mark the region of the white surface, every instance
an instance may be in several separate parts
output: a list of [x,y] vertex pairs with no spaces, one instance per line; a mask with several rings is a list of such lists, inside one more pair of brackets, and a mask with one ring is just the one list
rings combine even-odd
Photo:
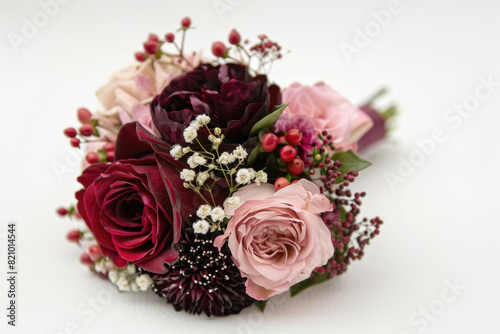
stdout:
[[[41,10],[36,0],[9,0],[0,3],[1,48],[0,79],[0,221],[3,227],[10,221],[18,222],[19,236],[18,327],[7,329],[5,311],[1,311],[0,332],[18,333],[313,333],[321,330],[336,333],[418,333],[423,327],[421,318],[409,319],[421,308],[438,307],[441,296],[452,298],[444,281],[457,281],[467,288],[427,325],[425,333],[493,333],[498,331],[499,268],[498,168],[498,138],[500,87],[455,129],[442,118],[446,111],[473,94],[481,76],[500,80],[499,1],[401,1],[403,10],[348,64],[339,47],[342,42],[352,42],[356,29],[372,21],[371,11],[387,8],[388,0],[322,2],[245,0],[197,1],[138,1],[72,1],[59,7],[59,12],[15,53],[6,36],[10,32],[21,34],[23,16],[30,18]],[[118,294],[112,285],[91,275],[78,261],[80,250],[65,241],[65,234],[74,224],[54,216],[56,206],[71,203],[79,168],[73,168],[59,181],[52,168],[54,162],[65,164],[70,149],[61,129],[76,124],[75,109],[83,105],[93,108],[98,105],[92,93],[115,71],[128,64],[149,32],[163,34],[177,27],[182,16],[189,15],[197,29],[189,33],[187,48],[209,47],[212,40],[225,40],[234,26],[247,38],[263,32],[293,51],[273,67],[271,78],[285,86],[296,80],[310,84],[322,79],[358,103],[384,84],[403,111],[390,141],[365,155],[375,164],[359,178],[357,185],[369,192],[364,204],[365,215],[379,215],[385,220],[381,233],[367,249],[365,260],[353,264],[346,274],[291,299],[282,295],[272,303],[280,305],[262,316],[253,308],[225,319],[211,319],[176,312],[153,294]],[[385,180],[384,173],[397,171],[400,156],[407,159],[417,147],[414,141],[429,138],[435,128],[442,128],[447,139],[393,191]],[[235,5],[220,17],[213,5],[221,2]],[[6,284],[2,277],[0,287],[0,309],[5,310]],[[5,268],[5,240],[1,240],[0,267]]]

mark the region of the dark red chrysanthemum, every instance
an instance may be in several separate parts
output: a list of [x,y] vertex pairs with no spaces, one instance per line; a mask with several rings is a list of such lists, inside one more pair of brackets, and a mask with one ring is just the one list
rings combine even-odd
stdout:
[[196,314],[204,313],[208,316],[222,316],[239,313],[243,309],[251,305],[255,301],[245,293],[245,278],[242,278],[239,271],[231,259],[229,250],[226,244],[220,252],[213,245],[213,240],[216,236],[209,233],[205,235],[193,233],[193,229],[187,228],[184,234],[185,238],[179,244],[179,260],[171,266],[167,273],[159,275],[151,274],[154,283],[153,290],[160,296],[165,298],[167,302],[173,304],[177,311],[183,310],[189,313]]

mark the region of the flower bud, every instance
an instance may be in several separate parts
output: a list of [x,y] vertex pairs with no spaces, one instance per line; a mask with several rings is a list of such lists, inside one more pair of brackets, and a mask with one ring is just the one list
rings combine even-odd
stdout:
[[70,143],[73,147],[78,148],[80,145],[80,140],[77,138],[71,138]]
[[173,43],[175,39],[175,35],[172,33],[167,33],[165,36],[165,38],[166,42],[171,43]]
[[146,56],[144,52],[141,52],[139,51],[135,53],[135,59],[140,62],[144,62],[146,58]]
[[76,129],[72,128],[66,128],[64,131],[64,133],[67,137],[72,138],[76,137],[77,133]]
[[84,255],[83,253],[80,259],[81,262],[88,266],[93,266],[94,264],[94,263],[90,258],[88,254],[84,253]]
[[88,137],[92,135],[94,131],[94,129],[92,125],[88,123],[87,123],[85,124],[84,124],[80,127],[79,131],[82,136]]
[[241,37],[239,33],[234,29],[230,32],[229,38],[229,42],[234,45],[238,45],[240,42],[241,41]]
[[79,108],[77,112],[77,116],[79,121],[83,124],[86,123],[90,123],[91,121],[92,114],[88,109],[84,108]]
[[68,210],[65,208],[62,207],[57,209],[57,213],[61,216],[66,216],[68,214]]
[[212,50],[213,54],[217,57],[223,57],[226,53],[227,49],[225,45],[221,42],[219,41],[212,43]]
[[184,28],[189,28],[191,24],[191,19],[188,17],[186,17],[181,20],[181,26]]
[[144,43],[143,42],[144,50],[150,55],[154,55],[158,50],[158,42],[149,40]]
[[98,245],[92,245],[88,247],[87,252],[89,256],[92,261],[95,261],[101,257],[102,255],[101,251]]
[[159,42],[159,39],[157,35],[156,34],[150,33],[148,37],[148,40],[152,41]]
[[81,234],[79,230],[70,230],[67,235],[67,239],[72,242],[79,242],[80,238],[81,238]]
[[98,162],[99,161],[99,157],[97,153],[95,152],[88,152],[86,156],[86,160],[89,164],[93,164]]

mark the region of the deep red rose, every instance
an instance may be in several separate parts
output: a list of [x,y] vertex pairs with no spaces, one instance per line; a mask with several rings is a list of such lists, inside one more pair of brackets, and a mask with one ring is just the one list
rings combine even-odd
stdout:
[[170,157],[156,154],[149,154],[141,159],[129,159],[116,161],[111,164],[95,164],[86,169],[78,179],[84,188],[76,194],[79,212],[98,242],[104,255],[113,259],[116,264],[124,264],[126,260],[154,273],[165,273],[167,269],[164,264],[176,261],[178,257],[176,246],[179,240],[184,219],[194,212],[199,204],[195,202],[193,192],[184,188],[178,170],[183,168],[182,164]]
[[152,118],[155,125],[162,135],[164,140],[170,144],[184,144],[183,131],[197,115],[206,114],[212,118],[209,127],[217,127],[221,128],[227,142],[234,143],[241,143],[247,141],[251,128],[260,120],[267,115],[272,108],[281,101],[279,88],[274,85],[268,88],[266,75],[251,76],[245,66],[233,64],[214,66],[205,63],[194,70],[176,78],[153,101],[151,105]]

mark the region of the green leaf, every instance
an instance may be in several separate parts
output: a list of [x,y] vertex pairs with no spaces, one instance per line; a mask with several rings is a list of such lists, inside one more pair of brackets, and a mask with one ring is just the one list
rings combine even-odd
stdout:
[[298,294],[304,290],[310,287],[324,282],[328,280],[327,275],[327,273],[322,274],[318,274],[314,273],[315,276],[300,282],[294,285],[290,288],[290,292],[292,297],[296,296]]
[[250,136],[253,136],[257,134],[262,130],[266,128],[271,129],[274,125],[282,113],[289,104],[290,103],[286,103],[286,104],[279,105],[274,107],[275,108],[273,112],[266,116],[258,122],[253,126],[250,132]]
[[255,301],[254,304],[261,312],[265,312],[264,311],[267,304],[268,300],[265,300],[261,301]]
[[370,166],[371,163],[363,159],[359,156],[352,150],[347,150],[349,151],[341,152],[337,153],[332,156],[332,160],[338,160],[342,162],[342,166],[338,170],[345,174],[350,171],[358,172]]
[[68,210],[68,216],[71,217],[72,217],[76,210],[77,209],[73,206],[71,206]]
[[251,166],[254,164],[261,152],[260,151],[259,147],[260,145],[261,147],[260,142],[250,153],[247,160],[247,166]]
[[98,120],[94,119],[92,119],[91,122],[92,125],[94,130],[92,135],[98,137],[100,136],[100,134],[97,128],[98,124]]
[[340,205],[342,206],[338,206],[340,213],[340,219],[343,224],[346,220],[346,215],[347,213],[344,207],[344,206]]
[[263,130],[262,129],[259,133],[259,141],[262,142],[262,140],[265,134],[267,134],[267,132]]

